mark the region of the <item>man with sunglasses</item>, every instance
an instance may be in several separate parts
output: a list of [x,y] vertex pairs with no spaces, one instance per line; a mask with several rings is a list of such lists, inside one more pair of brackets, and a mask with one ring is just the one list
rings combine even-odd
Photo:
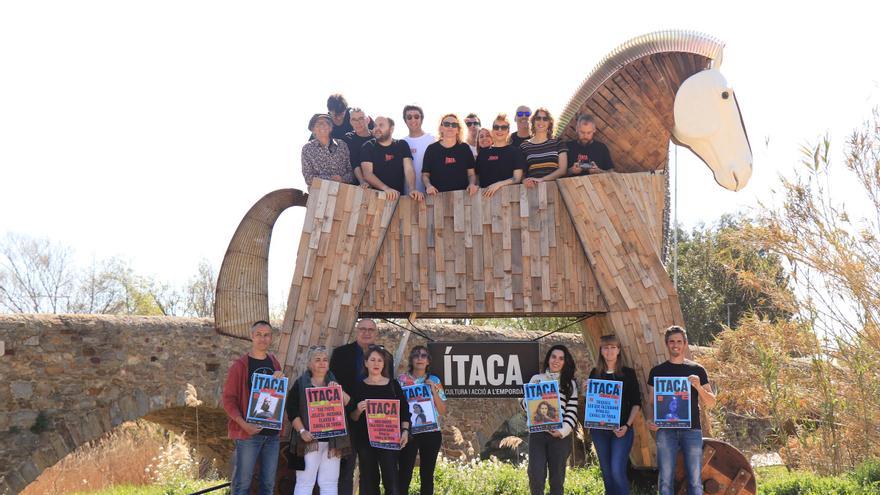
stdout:
[[[427,147],[435,141],[434,136],[423,131],[422,126],[424,119],[424,113],[420,106],[410,104],[405,106],[403,110],[403,117],[409,132],[408,136],[401,139],[409,145],[412,156],[413,166],[415,174],[416,190],[422,193],[426,192],[422,181],[422,172],[424,156]],[[407,194],[412,191],[406,191]]]
[[[376,323],[370,319],[361,319],[355,324],[356,341],[340,346],[334,350],[330,359],[330,370],[336,378],[337,382],[342,386],[343,390],[350,394],[354,389],[356,383],[363,380],[366,376],[364,364],[364,357],[369,348],[374,345],[378,333]],[[339,495],[351,495],[353,491],[353,481],[357,455],[352,455],[341,459],[338,491]]]
[[363,175],[360,158],[363,145],[368,141],[373,138],[372,132],[367,125],[368,118],[363,110],[359,108],[352,108],[350,111],[350,121],[354,130],[345,134],[344,140],[348,146],[350,157],[350,164],[358,184],[362,187],[368,188],[369,185]]
[[516,111],[515,121],[517,128],[517,132],[510,136],[511,145],[518,149],[520,145],[531,137],[529,120],[531,116],[531,111],[528,106],[520,105]]
[[474,158],[476,158],[478,153],[478,138],[481,127],[481,122],[478,116],[474,113],[470,113],[465,117],[464,122],[468,133],[467,138],[467,142],[473,154]]
[[608,149],[606,145],[594,139],[596,127],[593,117],[589,115],[580,115],[577,120],[576,127],[579,139],[567,142],[568,155],[573,163],[568,170],[568,175],[575,176],[585,174],[594,174],[613,170],[613,163]]

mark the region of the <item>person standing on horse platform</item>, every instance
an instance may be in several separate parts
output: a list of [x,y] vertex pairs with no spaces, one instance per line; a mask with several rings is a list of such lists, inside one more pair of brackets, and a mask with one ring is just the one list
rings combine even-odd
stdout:
[[[356,336],[356,341],[337,347],[333,352],[329,362],[330,371],[346,393],[350,394],[357,382],[362,380],[367,376],[364,367],[364,355],[374,343],[378,333],[376,323],[370,319],[360,319],[355,326]],[[341,457],[339,476],[338,495],[352,495],[354,488],[354,473],[358,456],[352,454]],[[351,433],[351,425],[349,421],[347,430]]]
[[[605,335],[600,338],[600,349],[597,365],[590,371],[589,379],[595,379],[622,382],[622,398],[620,422],[614,430],[590,428],[590,436],[597,453],[602,474],[606,495],[630,495],[629,482],[627,475],[628,460],[634,440],[633,425],[641,409],[641,399],[639,386],[636,374],[633,369],[622,365],[623,357],[619,339],[614,335]],[[590,382],[585,381],[585,386]]]
[[510,144],[518,150],[521,144],[531,138],[530,126],[529,122],[531,115],[531,110],[528,106],[520,105],[517,109],[515,115],[515,121],[517,128],[516,132],[510,136]]
[[569,175],[574,176],[586,174],[595,174],[613,170],[614,166],[608,149],[606,145],[594,139],[596,127],[593,117],[588,115],[582,115],[578,117],[576,126],[578,139],[567,143],[569,162],[573,162],[568,171]]
[[554,119],[547,108],[540,107],[536,110],[531,118],[531,127],[532,137],[520,145],[526,163],[525,176],[523,183],[526,187],[534,187],[539,183],[545,181],[552,181],[564,176],[567,171],[567,149],[564,143],[552,137],[553,133]]
[[363,110],[359,108],[352,108],[350,111],[350,121],[354,130],[345,134],[343,140],[348,146],[350,157],[350,164],[358,184],[363,187],[368,188],[369,186],[364,177],[361,167],[361,151],[364,144],[373,138],[372,132],[368,126],[368,118]]
[[673,495],[677,453],[683,453],[689,495],[703,495],[701,475],[703,447],[700,413],[701,405],[710,408],[715,405],[716,397],[711,388],[706,370],[696,362],[685,359],[688,343],[686,331],[678,326],[670,326],[665,333],[665,340],[670,359],[651,369],[648,381],[650,398],[654,395],[654,377],[687,377],[690,383],[691,428],[659,428],[653,421],[653,399],[649,405],[648,426],[649,430],[656,433],[657,458],[659,474],[658,482],[660,495]]
[[517,184],[521,182],[525,165],[523,156],[519,148],[509,144],[509,135],[510,123],[507,119],[506,114],[499,114],[493,122],[491,134],[493,139],[493,145],[489,148],[481,149],[475,165],[475,170],[478,176],[479,185],[483,190],[483,196],[488,198],[493,196],[500,188],[509,185]]
[[[424,157],[427,147],[435,141],[434,136],[429,133],[424,132],[423,128],[424,116],[423,109],[419,106],[410,104],[405,106],[403,110],[403,117],[409,132],[407,136],[402,139],[409,145],[412,156],[417,191],[424,193],[425,188],[422,182],[422,170]],[[408,193],[412,191],[405,191]]]
[[481,128],[481,121],[475,113],[469,113],[465,118],[464,122],[468,132],[467,139],[467,143],[472,153],[474,158],[476,158],[478,154],[478,135]]
[[476,185],[475,160],[467,144],[462,142],[462,129],[458,117],[454,114],[446,114],[441,119],[439,130],[440,139],[428,146],[425,155],[422,172],[422,181],[428,195],[433,196],[440,192],[462,190],[466,189],[470,195],[476,194],[480,188]]
[[366,142],[363,146],[361,152],[361,167],[365,179],[373,188],[386,192],[389,200],[395,200],[408,189],[410,198],[420,201],[424,199],[423,194],[416,190],[415,176],[410,148],[406,142],[393,139],[394,121],[388,117],[380,116],[375,119],[376,124],[373,130],[374,139]]
[[[562,423],[561,429],[533,433],[529,433],[528,472],[530,495],[545,495],[544,487],[549,474],[550,495],[563,495],[567,460],[571,452],[572,444],[569,436],[576,428],[577,422],[578,392],[575,378],[576,364],[570,351],[563,345],[555,345],[547,351],[544,362],[544,372],[533,376],[528,383],[538,383],[542,381],[557,381],[559,385]],[[520,403],[525,410],[525,400]]]
[[313,132],[314,138],[303,146],[301,155],[302,171],[307,187],[311,186],[313,179],[317,177],[326,180],[331,180],[348,184],[356,184],[354,172],[351,166],[350,155],[348,146],[343,140],[331,138],[331,118],[325,114],[314,114],[310,120],[308,129]]
[[[320,495],[337,495],[340,469],[340,458],[351,455],[353,451],[348,435],[316,440],[308,429],[309,422],[308,403],[306,392],[307,388],[335,386],[339,385],[329,367],[329,356],[326,346],[311,346],[307,354],[307,369],[291,386],[286,404],[286,409],[293,428],[290,447],[293,454],[293,463],[296,470],[296,484],[292,495],[311,495],[316,482],[320,490]],[[342,389],[342,400],[344,405],[349,404],[350,396]]]
[[276,378],[282,378],[281,364],[274,356],[268,353],[272,340],[272,328],[268,322],[258,321],[251,326],[252,349],[232,363],[228,371],[222,394],[223,407],[228,416],[228,437],[234,440],[233,469],[231,487],[231,495],[249,495],[256,463],[259,459],[260,466],[258,495],[273,495],[280,444],[279,440],[281,432],[271,429],[265,429],[245,421],[254,373],[272,375]]

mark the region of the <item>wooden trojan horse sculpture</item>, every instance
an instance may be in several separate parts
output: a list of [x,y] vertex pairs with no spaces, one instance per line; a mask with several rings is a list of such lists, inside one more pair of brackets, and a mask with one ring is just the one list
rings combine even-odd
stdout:
[[[627,42],[600,62],[562,112],[556,136],[576,139],[575,123],[577,114],[593,115],[597,123],[597,139],[607,144],[615,161],[615,173],[561,179],[530,189],[520,185],[506,187],[490,199],[460,191],[442,193],[419,204],[406,197],[391,201],[384,193],[329,181],[314,180],[308,195],[292,189],[275,191],[262,198],[245,216],[234,235],[222,265],[217,286],[215,317],[219,333],[248,339],[251,322],[268,318],[267,257],[272,228],[280,213],[291,206],[306,206],[306,216],[280,339],[280,357],[289,375],[300,370],[305,349],[314,344],[337,346],[349,340],[357,316],[401,317],[413,313],[429,318],[596,314],[583,323],[584,338],[594,355],[598,336],[616,332],[646,394],[649,368],[667,358],[662,332],[671,324],[684,324],[678,298],[662,260],[667,232],[668,152],[670,139],[688,147],[708,165],[720,186],[737,191],[746,185],[751,173],[751,152],[734,94],[719,71],[723,46],[716,40],[700,34],[667,31],[646,35]],[[709,465],[703,474],[722,493],[754,493],[755,481],[741,453],[719,442],[706,446]],[[632,463],[643,468],[655,465],[655,445],[641,419],[637,423]],[[722,461],[716,470],[710,460],[717,454],[718,459],[734,457],[736,461]]]

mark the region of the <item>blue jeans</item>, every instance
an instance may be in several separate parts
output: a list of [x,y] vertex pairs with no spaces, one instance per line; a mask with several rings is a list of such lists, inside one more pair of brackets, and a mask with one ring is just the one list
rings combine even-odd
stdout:
[[602,474],[606,495],[629,495],[629,481],[627,475],[628,460],[634,440],[634,432],[629,428],[623,437],[618,438],[612,430],[590,429],[590,436],[597,453]]
[[260,464],[259,487],[258,495],[273,495],[280,444],[279,435],[261,435],[257,434],[246,440],[235,440],[233,475],[231,485],[233,495],[249,495],[251,483],[254,475],[255,465],[258,459]]
[[679,450],[683,453],[685,470],[688,486],[688,495],[703,495],[701,473],[703,450],[702,431],[698,429],[681,429],[661,428],[656,435],[657,456],[659,472],[659,489],[660,495],[674,495],[675,472],[677,456]]

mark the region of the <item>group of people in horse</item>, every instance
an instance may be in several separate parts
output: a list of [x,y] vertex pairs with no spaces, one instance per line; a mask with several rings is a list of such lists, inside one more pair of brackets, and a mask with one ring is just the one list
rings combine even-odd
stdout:
[[307,186],[317,177],[384,191],[393,199],[403,194],[421,202],[425,196],[447,191],[464,190],[473,195],[481,191],[484,196],[491,197],[503,186],[522,183],[527,187],[562,177],[599,173],[613,170],[614,166],[607,146],[594,139],[597,124],[590,115],[582,115],[577,118],[577,140],[561,141],[554,137],[554,118],[547,108],[538,108],[533,113],[529,106],[519,106],[515,113],[516,132],[511,135],[511,119],[503,112],[494,117],[490,128],[484,128],[479,117],[471,112],[463,120],[453,113],[444,114],[438,123],[436,137],[423,129],[424,113],[419,105],[405,105],[401,115],[409,132],[400,139],[394,139],[395,121],[391,116],[370,117],[359,107],[350,108],[343,96],[336,94],[328,99],[328,113],[315,113],[308,123],[312,138],[302,147],[302,172]]
[[[306,371],[292,382],[285,407],[287,420],[291,423],[291,459],[297,470],[293,495],[309,495],[317,485],[321,495],[352,495],[355,466],[360,465],[359,494],[378,495],[382,486],[386,495],[408,494],[418,455],[420,494],[434,494],[434,470],[442,443],[441,431],[411,434],[410,414],[400,414],[400,451],[371,447],[365,416],[367,399],[400,400],[400,411],[410,411],[402,387],[420,384],[430,385],[436,410],[441,421],[447,410],[447,400],[440,377],[431,374],[428,348],[418,345],[410,350],[405,372],[395,377],[393,357],[383,346],[376,344],[378,329],[373,319],[360,319],[355,326],[355,340],[332,350],[320,345],[308,347]],[[652,422],[653,404],[643,404],[635,370],[625,366],[621,341],[614,335],[601,336],[596,364],[582,381],[577,380],[575,358],[565,345],[554,345],[546,352],[541,373],[530,378],[530,384],[553,380],[559,384],[561,427],[529,434],[527,468],[531,495],[543,495],[548,480],[551,495],[562,495],[568,459],[571,452],[571,435],[578,427],[578,392],[584,393],[588,379],[614,380],[623,383],[620,422],[611,429],[590,429],[590,435],[598,457],[607,495],[629,495],[627,466],[634,439],[634,425],[645,408],[648,428],[656,434],[659,494],[672,495],[677,453],[683,453],[689,494],[702,495],[702,438],[700,408],[714,406],[715,398],[704,367],[686,358],[688,346],[686,330],[674,325],[664,332],[669,359],[649,370],[649,397],[653,395],[654,377],[686,377],[690,383],[691,428],[680,429],[660,428]],[[231,365],[223,390],[223,406],[228,415],[228,432],[235,444],[232,495],[249,494],[257,460],[260,466],[258,494],[272,495],[282,432],[261,428],[245,421],[250,385],[255,373],[282,375],[282,366],[270,352],[274,329],[266,321],[258,321],[251,328],[252,348]],[[348,435],[316,440],[309,431],[305,389],[341,385],[349,426]]]

